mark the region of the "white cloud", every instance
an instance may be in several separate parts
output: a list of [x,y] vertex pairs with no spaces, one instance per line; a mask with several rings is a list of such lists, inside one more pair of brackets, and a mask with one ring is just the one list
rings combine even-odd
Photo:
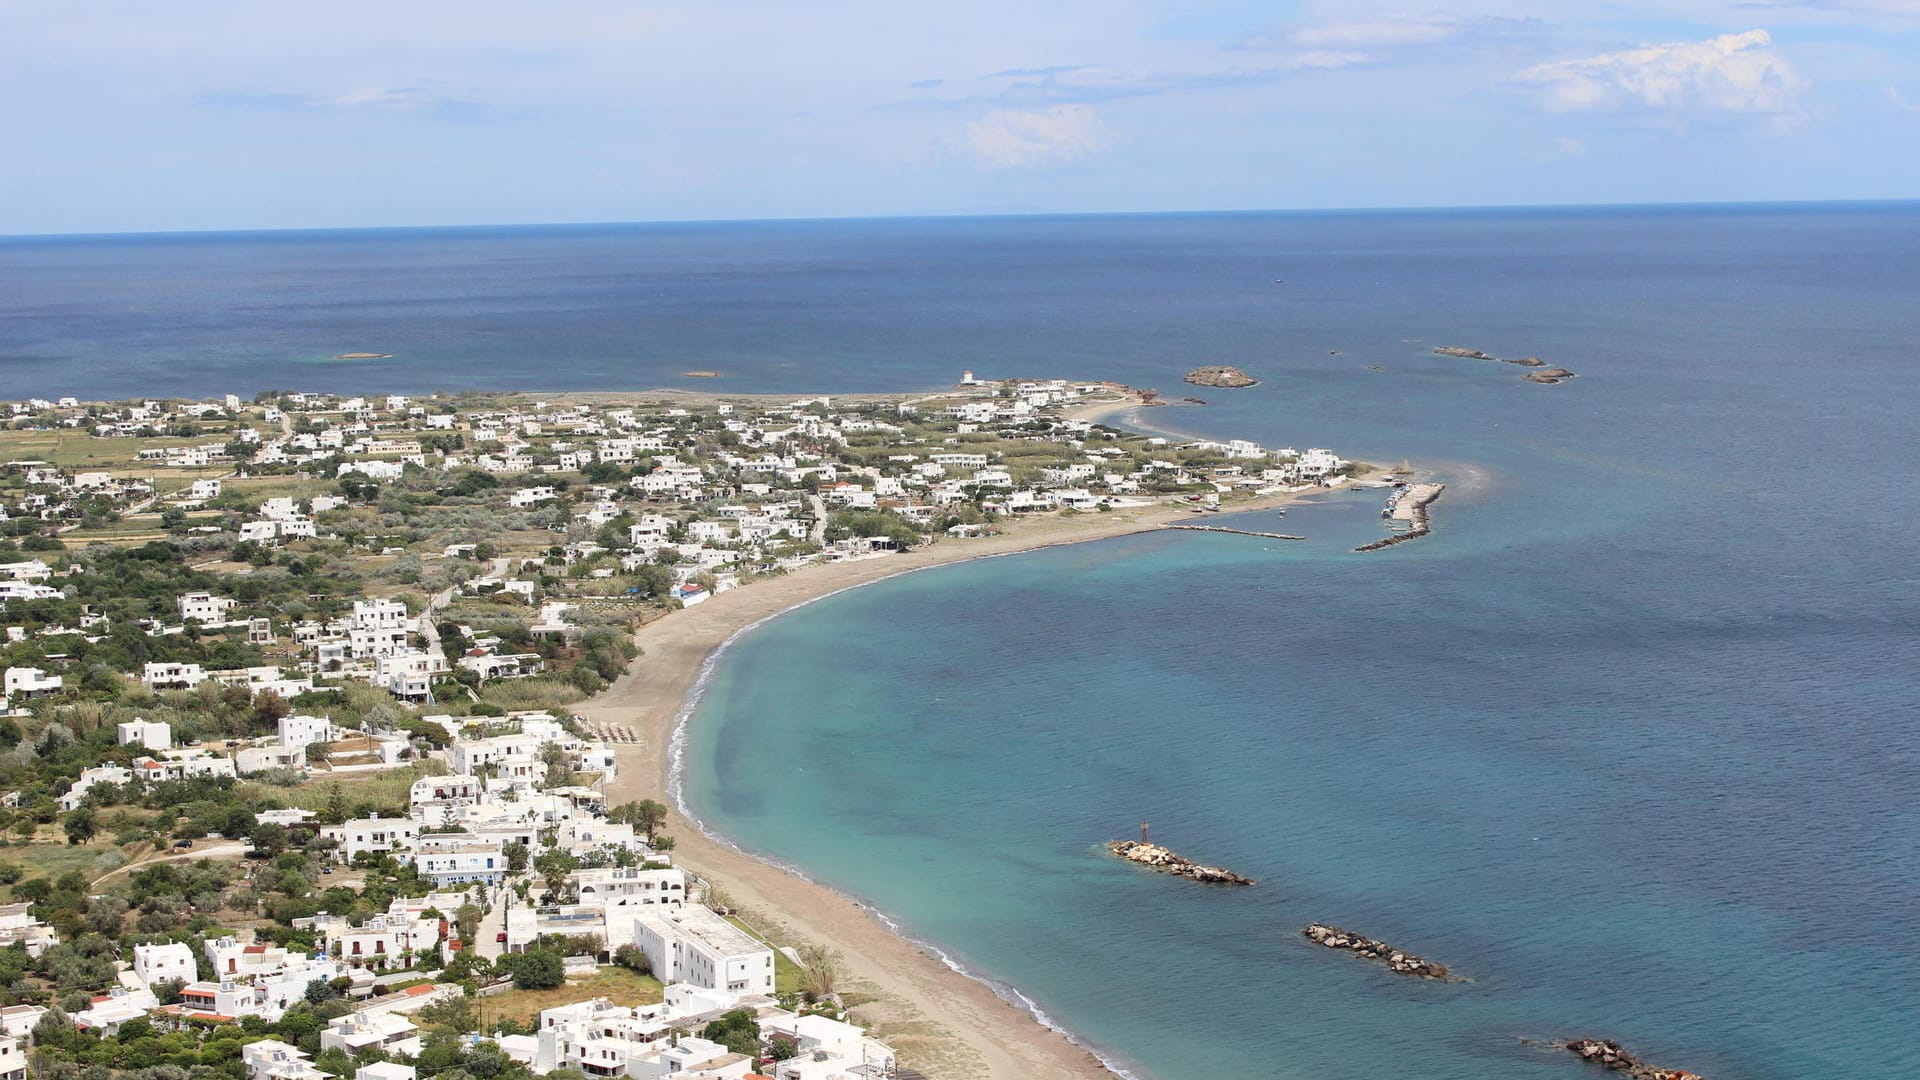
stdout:
[[1288,36],[1293,42],[1302,46],[1361,48],[1432,44],[1448,40],[1460,33],[1461,27],[1457,21],[1436,19],[1374,18],[1322,24],[1299,29]]
[[1334,69],[1370,63],[1376,59],[1372,54],[1354,51],[1314,50],[1295,55],[1287,64],[1288,68],[1307,69]]
[[1576,138],[1563,136],[1556,139],[1556,147],[1561,154],[1569,156],[1578,156],[1584,154],[1586,150],[1585,142]]
[[1553,112],[1648,110],[1670,113],[1734,112],[1778,115],[1793,112],[1807,83],[1782,53],[1772,48],[1769,32],[1760,29],[1698,41],[1653,45],[1580,59],[1538,65],[1517,76],[1516,83],[1538,89],[1541,106]]
[[1900,89],[1893,85],[1889,85],[1884,88],[1884,93],[1889,102],[1899,109],[1911,112],[1920,113],[1920,103],[1913,102],[1907,99]]
[[990,168],[1026,168],[1077,160],[1105,146],[1108,139],[1093,107],[1081,104],[1065,104],[1038,111],[997,110],[966,126],[966,148],[979,163]]
[[374,87],[361,89],[330,97],[313,99],[310,103],[313,107],[353,109],[407,110],[433,106],[441,103],[419,87],[388,88]]

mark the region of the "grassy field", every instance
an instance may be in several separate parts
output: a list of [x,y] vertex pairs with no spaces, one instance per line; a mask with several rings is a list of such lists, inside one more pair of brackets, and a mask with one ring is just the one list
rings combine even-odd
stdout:
[[801,974],[799,968],[782,950],[776,943],[737,916],[726,916],[728,921],[772,949],[775,963],[775,993],[799,992]]
[[[198,438],[96,438],[83,431],[71,429],[60,430],[0,431],[0,460],[38,460],[65,467],[83,469],[132,468],[139,452],[144,449],[197,446],[215,442],[225,442],[229,436],[225,431],[210,430]],[[139,467],[141,471],[160,471],[143,463]]]
[[123,864],[126,858],[119,848],[109,842],[99,842],[83,846],[73,846],[62,842],[49,842],[44,839],[31,845],[12,845],[0,850],[0,862],[16,864],[22,868],[25,878],[43,877],[53,881],[70,870],[78,870],[90,880],[98,875]]
[[489,1022],[504,1017],[523,1022],[536,1018],[540,1011],[595,997],[604,997],[616,1005],[632,1006],[655,1003],[662,1000],[663,985],[653,977],[640,975],[621,967],[602,967],[594,976],[571,980],[559,987],[543,990],[512,990],[478,999],[477,1003]]
[[243,794],[250,798],[260,796],[283,799],[294,807],[318,811],[325,809],[336,781],[349,808],[365,801],[379,806],[404,808],[408,805],[411,785],[421,777],[444,772],[444,766],[431,770],[421,764],[393,770],[369,773],[347,774],[335,778],[322,771],[308,782],[293,788],[284,788],[255,783],[242,783]]

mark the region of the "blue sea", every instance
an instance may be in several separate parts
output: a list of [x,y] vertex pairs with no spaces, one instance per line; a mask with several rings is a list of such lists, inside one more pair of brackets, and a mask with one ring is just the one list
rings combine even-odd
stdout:
[[[130,397],[286,388],[365,391],[685,387],[787,393],[927,389],[960,374],[1104,377],[1181,393],[1180,374],[1202,362],[1240,365],[1261,384],[1127,418],[1141,428],[1305,447],[1414,467],[1448,482],[1430,538],[1367,555],[1350,549],[1382,534],[1377,493],[1336,494],[1246,526],[1308,535],[1305,544],[1201,534],[1149,534],[918,572],[822,600],[740,638],[720,661],[689,728],[686,797],[713,829],[870,903],[1142,1078],[1542,1078],[1583,1075],[1569,1055],[1530,1043],[1577,1035],[1617,1037],[1647,1060],[1727,1080],[1920,1076],[1920,497],[1912,461],[1920,412],[1920,204],[1851,205],[973,219],[0,240],[0,374],[6,396]],[[1130,868],[1099,849],[1147,820],[1157,841],[1261,879],[1253,889],[1207,888]],[[1308,921],[1334,922],[1450,965],[1470,982],[1418,983],[1304,941]],[[1539,357],[1580,373],[1563,386],[1528,384],[1516,367],[1432,356],[1436,344]],[[352,350],[395,353],[391,361],[332,361]]]

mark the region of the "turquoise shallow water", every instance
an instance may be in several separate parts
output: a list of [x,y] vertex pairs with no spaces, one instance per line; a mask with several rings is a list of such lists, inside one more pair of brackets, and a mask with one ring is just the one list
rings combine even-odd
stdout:
[[[1920,739],[1914,363],[1920,315],[1920,206],[1871,206],[1223,215],[0,240],[0,379],[11,396],[252,392],[267,386],[371,392],[514,387],[620,389],[672,383],[680,370],[722,370],[726,390],[796,392],[926,388],[975,371],[1108,378],[1168,388],[1197,363],[1236,363],[1264,381],[1140,419],[1164,428],[1413,461],[1450,481],[1434,537],[1365,557],[1347,550],[1379,529],[1375,501],[1343,495],[1284,519],[1307,545],[1161,533],[915,574],[820,602],[742,639],[719,666],[689,734],[688,798],[726,834],[872,902],[982,973],[1011,985],[1141,1077],[1553,1077],[1582,1067],[1521,1041],[1594,1032],[1720,1080],[1920,1076]],[[1221,892],[1135,871],[1097,849],[1148,818],[1162,841],[1261,878],[1256,889]],[[1411,984],[1298,938],[1306,921],[1333,920],[1455,966],[1473,983]],[[1436,343],[1539,356],[1582,373],[1566,386],[1529,386],[1508,367],[1432,357]],[[342,365],[325,357],[359,349],[396,353],[393,363]]]
[[[1413,343],[1369,353],[1387,372],[1321,361],[1203,410],[1154,410],[1138,419],[1186,431],[1409,457],[1452,482],[1432,539],[1363,557],[1347,550],[1380,532],[1374,495],[1336,495],[1284,518],[1307,545],[1160,533],[913,574],[819,602],[742,638],[719,666],[690,728],[688,798],[714,828],[874,904],[978,973],[1018,988],[1049,1015],[1140,1076],[1543,1077],[1581,1067],[1524,1041],[1590,1033],[1621,1038],[1649,1060],[1726,1078],[1905,1077],[1920,1074],[1920,802],[1916,801],[1914,485],[1910,472],[1912,296],[1830,307],[1777,280],[1804,276],[1790,252],[1741,260],[1742,279],[1676,275],[1664,300],[1624,301],[1643,287],[1635,264],[1556,294],[1553,318],[1534,307],[1458,340],[1590,339],[1571,385],[1534,387],[1493,366],[1432,361]],[[1147,818],[1163,843],[1261,878],[1252,890],[1212,890],[1132,870],[1097,849]],[[1472,983],[1416,984],[1303,942],[1299,927],[1331,920],[1451,964]],[[1900,279],[1916,285],[1914,232],[1898,237]],[[1591,264],[1541,270],[1598,278]]]

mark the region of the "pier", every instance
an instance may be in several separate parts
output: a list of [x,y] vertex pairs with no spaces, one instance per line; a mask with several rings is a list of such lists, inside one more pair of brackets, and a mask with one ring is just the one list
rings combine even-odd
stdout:
[[1230,534],[1276,540],[1303,541],[1308,538],[1301,536],[1247,530],[1221,526],[1189,524],[1166,524],[1163,528],[1191,531],[1198,531]]
[[1412,527],[1406,532],[1387,537],[1361,546],[1353,550],[1360,553],[1370,552],[1423,537],[1431,531],[1429,508],[1445,489],[1445,484],[1417,484],[1395,494],[1382,514],[1392,520],[1410,522]]

